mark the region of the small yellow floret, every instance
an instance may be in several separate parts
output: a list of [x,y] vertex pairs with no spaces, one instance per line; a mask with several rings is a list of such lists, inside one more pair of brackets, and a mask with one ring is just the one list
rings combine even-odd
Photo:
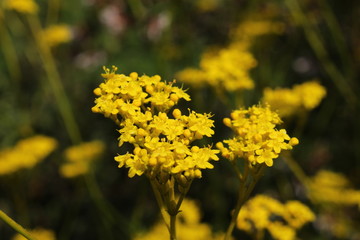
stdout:
[[131,72],[129,76],[134,80],[137,80],[138,78],[138,73],[134,72],[132,72],[132,74]]
[[293,146],[298,145],[299,144],[299,140],[297,138],[293,137],[292,137],[289,142],[290,145]]
[[231,119],[229,118],[224,118],[223,121],[224,125],[228,127],[231,127]]
[[95,88],[93,92],[95,95],[100,96],[102,92],[100,88]]

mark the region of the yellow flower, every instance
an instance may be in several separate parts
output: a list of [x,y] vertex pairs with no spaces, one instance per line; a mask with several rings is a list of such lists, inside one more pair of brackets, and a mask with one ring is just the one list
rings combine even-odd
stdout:
[[278,240],[296,240],[296,232],[294,229],[279,222],[273,222],[269,224],[268,229],[273,239]]
[[[31,235],[38,240],[55,240],[56,238],[54,232],[51,230],[40,228],[35,228],[37,229],[29,230],[28,230]],[[26,238],[19,234],[17,234],[11,239],[14,240],[26,240]]]
[[0,151],[0,175],[10,174],[24,168],[31,168],[48,156],[57,146],[57,141],[52,138],[40,135],[35,136],[18,141],[18,142],[14,147],[5,149]]
[[65,159],[68,160],[60,167],[60,172],[63,177],[70,178],[76,177],[85,174],[89,171],[91,163],[95,160],[99,158],[104,151],[105,147],[101,141],[93,141],[91,142],[83,143],[79,145],[67,148],[64,152]]
[[306,82],[300,85],[296,85],[294,88],[294,92],[299,96],[302,102],[303,107],[307,110],[311,110],[318,106],[321,101],[326,95],[326,89],[315,80],[307,82]]
[[269,34],[281,34],[283,33],[285,28],[285,24],[281,22],[277,21],[261,20],[248,20],[239,24],[237,28],[233,31],[233,36],[234,40],[241,41],[250,41],[259,36]]
[[281,120],[277,114],[271,111],[269,106],[267,104],[265,107],[259,106],[253,106],[246,110],[244,109],[236,110],[231,113],[232,120],[228,118],[224,119],[224,123],[234,131],[236,135],[235,138],[222,141],[229,146],[226,148],[222,143],[217,145],[224,157],[233,160],[236,158],[243,158],[253,164],[260,164],[264,163],[269,167],[273,165],[273,159],[277,158],[282,150],[288,150],[298,143],[297,138],[290,138],[287,134],[285,129],[276,130],[276,125],[280,124]]
[[49,47],[54,47],[63,43],[69,42],[72,38],[72,34],[69,26],[67,25],[61,24],[63,25],[54,25],[47,28],[43,30],[42,35],[43,38],[45,43],[48,44]]
[[176,82],[162,82],[160,76],[156,75],[151,77],[144,75],[140,77],[137,73],[132,73],[128,76],[114,73],[118,69],[114,66],[112,70],[105,69],[105,74],[101,75],[106,79],[93,92],[98,96],[92,110],[111,118],[120,126],[119,146],[127,142],[135,146],[134,153],[115,157],[119,167],[129,168],[129,177],[145,174],[150,175],[165,174],[176,175],[183,174],[189,179],[201,177],[201,169],[213,168],[209,161],[219,159],[216,155],[219,151],[206,147],[200,148],[196,151],[190,150],[190,145],[194,140],[213,135],[213,121],[210,114],[202,114],[190,111],[189,115],[183,115],[179,109],[175,109],[172,114],[174,118],[168,117],[168,112],[180,99],[191,100],[184,90],[172,85]]
[[117,67],[113,67],[112,70],[105,68],[105,74],[101,75],[106,79],[95,91],[98,96],[95,101],[95,105],[92,109],[93,112],[104,114],[107,117],[113,117],[118,114],[118,113],[124,117],[129,114],[136,118],[140,113],[140,107],[141,105],[144,109],[151,108],[158,111],[166,112],[177,103],[177,101],[183,98],[189,102],[190,98],[186,92],[178,87],[172,86],[174,82],[166,83],[161,81],[160,76],[156,75],[151,77],[144,75],[139,77],[137,73],[131,73],[129,77],[122,74],[116,74]]
[[5,9],[14,10],[20,13],[29,14],[35,14],[37,13],[39,8],[35,1],[31,0],[5,0],[3,4]]
[[184,82],[196,86],[200,86],[207,84],[215,88],[222,89],[229,91],[235,91],[247,89],[252,89],[254,86],[253,80],[250,78],[249,71],[257,65],[257,62],[249,51],[238,44],[233,44],[228,47],[215,51],[209,51],[203,54],[200,63],[200,69],[188,68],[178,73],[177,74],[178,79]]
[[305,223],[310,222],[315,220],[315,216],[314,214],[308,207],[297,201],[289,201],[283,206],[285,207],[285,211],[284,218],[292,228],[297,229],[301,228]]
[[[157,75],[151,77],[144,75],[140,77],[137,73],[132,73],[128,76],[116,73],[117,68],[113,66],[112,70],[105,68],[104,81],[93,92],[97,96],[92,112],[101,113],[106,117],[111,118],[120,128],[119,146],[127,142],[134,146],[133,152],[119,155],[114,158],[118,163],[119,168],[123,167],[128,168],[128,177],[145,175],[151,183],[161,209],[167,210],[162,214],[170,216],[170,225],[175,227],[175,219],[179,212],[182,201],[194,179],[203,177],[201,170],[214,168],[210,161],[219,159],[216,155],[219,151],[206,147],[191,146],[192,142],[205,136],[212,136],[214,124],[210,114],[201,114],[190,110],[188,115],[183,115],[179,109],[174,109],[170,114],[170,110],[181,99],[190,100],[190,96],[182,89],[174,86],[175,80],[168,82],[161,81],[161,77]],[[184,226],[177,221],[177,228],[183,237],[178,239],[210,239],[211,232],[208,226],[203,224],[189,225]],[[162,238],[167,230],[163,225],[156,224],[149,233],[135,239],[157,239]],[[174,232],[169,228],[170,235],[173,236]],[[188,222],[188,217],[183,220]]]
[[326,170],[321,170],[312,178],[308,186],[308,189],[311,200],[317,203],[323,203],[343,205],[360,205],[360,190],[356,190],[351,187],[349,182],[344,175]]
[[305,110],[309,111],[313,109],[319,105],[321,101],[326,95],[326,89],[315,80],[296,85],[292,89],[284,88],[279,88],[275,89],[265,88],[262,101],[269,104],[273,110],[277,110],[280,116],[285,117],[293,115],[297,113]]
[[258,232],[268,230],[273,239],[288,240],[296,239],[296,230],[297,230],[307,223],[315,220],[315,216],[310,209],[299,201],[289,201],[284,204],[270,197],[263,195],[258,195],[244,203],[237,220],[237,227],[242,230],[254,235]]

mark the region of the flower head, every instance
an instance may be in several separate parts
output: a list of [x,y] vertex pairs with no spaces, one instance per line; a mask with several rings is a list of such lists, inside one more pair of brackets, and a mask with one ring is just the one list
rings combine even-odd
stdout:
[[63,24],[61,25],[54,25],[47,28],[43,30],[42,35],[44,42],[50,47],[54,47],[60,44],[68,42],[72,39],[72,34],[69,26]]
[[251,234],[256,234],[256,232],[261,232],[265,230],[268,230],[271,236],[275,239],[281,240],[284,239],[296,239],[296,230],[300,229],[304,225],[315,220],[315,215],[307,206],[298,201],[289,201],[284,204],[273,198],[263,195],[258,195],[247,201],[243,207],[241,208],[239,216],[237,220],[237,227]]
[[114,66],[112,70],[106,69],[103,75],[106,81],[93,91],[98,97],[92,110],[111,118],[117,123],[120,128],[119,147],[126,142],[134,146],[133,152],[114,157],[120,167],[129,168],[129,177],[144,175],[151,176],[170,175],[183,180],[189,180],[201,177],[201,170],[213,168],[210,160],[218,160],[216,154],[220,151],[205,147],[191,147],[192,142],[205,136],[209,137],[214,134],[213,127],[213,121],[210,114],[201,114],[190,110],[188,115],[183,115],[179,109],[174,109],[170,114],[170,110],[181,99],[190,100],[189,95],[181,88],[174,86],[175,80],[171,82],[161,81],[161,77],[157,75],[150,77],[146,75],[140,76],[136,73],[132,73],[128,76],[114,73],[118,69]]
[[181,81],[197,86],[201,86],[207,84],[215,88],[219,88],[228,91],[234,91],[248,89],[252,89],[254,86],[253,80],[250,78],[249,71],[257,65],[257,62],[249,51],[241,45],[237,44],[233,44],[226,48],[221,49],[217,51],[209,51],[202,55],[199,69],[193,68],[188,68],[178,73],[177,76]]
[[98,158],[103,152],[105,148],[104,144],[100,141],[93,141],[91,142],[83,143],[79,145],[70,147],[64,151],[64,155],[67,162],[62,165],[60,169],[61,175],[67,178],[72,178],[86,173],[89,171],[91,163]]
[[[290,138],[284,129],[277,130],[276,126],[282,122],[276,112],[271,111],[269,106],[253,106],[247,109],[242,109],[231,112],[231,118],[224,118],[224,124],[231,128],[235,132],[236,137],[232,139],[226,140],[222,143],[218,143],[217,146],[221,151],[223,156],[233,161],[236,158],[244,158],[252,164],[260,164],[264,163],[269,167],[273,165],[273,159],[277,158],[282,151],[292,149],[292,147],[298,143],[297,138]],[[227,149],[223,143],[228,145]]]
[[57,146],[57,142],[55,139],[45,136],[39,135],[31,137],[18,141],[16,145],[10,148],[4,149],[0,151],[0,175],[10,174],[24,168],[31,168],[48,156]]
[[360,190],[357,190],[351,187],[348,179],[342,174],[326,170],[320,170],[316,175],[312,177],[308,187],[310,198],[316,203],[344,205],[356,205],[360,206]]
[[266,88],[264,91],[263,102],[268,103],[272,109],[278,111],[280,116],[285,117],[293,115],[304,110],[309,111],[313,109],[319,105],[321,101],[326,95],[326,89],[322,86],[316,81],[310,81],[302,84],[296,85],[292,88],[280,88],[274,89]]

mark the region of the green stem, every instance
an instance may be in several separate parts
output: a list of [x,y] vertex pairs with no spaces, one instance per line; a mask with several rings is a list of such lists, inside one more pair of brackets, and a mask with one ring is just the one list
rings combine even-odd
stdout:
[[162,197],[159,191],[156,183],[155,180],[150,179],[150,181],[155,197],[157,202],[160,209],[160,212],[165,223],[165,224],[169,231],[170,231],[170,226],[169,221],[170,223],[169,216],[169,215],[167,211],[166,210],[164,203],[162,199]]
[[189,182],[188,183],[184,191],[185,192],[182,192],[178,200],[176,207],[176,211],[178,211],[179,210],[184,198],[185,198],[186,195],[189,190],[193,180],[189,180],[191,181]]
[[55,62],[50,48],[46,43],[41,36],[42,34],[42,28],[39,20],[37,16],[27,16],[27,18],[33,37],[35,40],[39,53],[42,62],[47,75],[50,86],[55,96],[56,101],[58,105],[60,113],[62,117],[67,131],[71,140],[75,144],[81,143],[81,138],[80,131],[71,108],[71,106],[61,81],[61,78],[57,70]]
[[[264,168],[264,164],[259,165],[261,166],[254,166],[254,168],[256,167],[256,171],[250,169],[249,165],[246,164],[245,167],[243,179],[241,179],[238,196],[238,201],[232,215],[231,221],[225,235],[224,240],[230,240],[231,238],[232,233],[235,227],[240,210],[243,205],[249,197],[255,186],[262,174]],[[246,182],[248,181],[249,177],[249,172],[251,172],[253,176],[248,186],[246,186]]]
[[171,215],[170,218],[170,240],[176,240],[176,215]]
[[25,229],[19,224],[16,222],[1,210],[0,211],[0,219],[1,219],[17,232],[23,236],[27,239],[30,240],[38,240],[34,237]]
[[5,26],[3,21],[5,20],[1,14],[0,12],[0,33],[2,50],[4,54],[5,61],[11,77],[17,85],[19,85],[19,80],[21,76],[21,72],[20,68],[19,59],[17,58],[17,54],[10,35]]

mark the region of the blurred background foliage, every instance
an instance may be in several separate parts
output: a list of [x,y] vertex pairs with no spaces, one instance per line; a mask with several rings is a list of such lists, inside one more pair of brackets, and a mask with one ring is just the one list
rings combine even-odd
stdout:
[[[202,54],[208,49],[222,48],[231,44],[233,31],[242,22],[260,20],[281,22],[284,27],[282,34],[265,34],[254,39],[249,50],[258,62],[250,73],[255,85],[253,89],[241,92],[245,107],[260,102],[264,88],[289,87],[315,78],[326,88],[327,94],[319,106],[304,117],[297,116],[284,121],[289,134],[301,140],[292,155],[307,175],[311,176],[323,168],[343,173],[355,188],[360,189],[360,162],[359,85],[360,41],[359,3],[355,1],[295,1],[181,0],[177,1],[163,0],[77,0],[73,1],[37,0],[38,12],[30,14],[7,9],[5,0],[0,1],[0,147],[4,149],[15,145],[18,140],[37,134],[54,137],[59,144],[56,150],[36,167],[0,177],[0,207],[21,224],[29,228],[41,227],[53,229],[58,239],[129,239],[137,232],[144,231],[158,220],[158,209],[149,184],[144,177],[128,179],[126,170],[118,168],[113,156],[126,152],[126,148],[118,149],[116,125],[102,116],[91,113],[94,100],[93,90],[102,82],[102,66],[118,65],[120,73],[158,74],[170,82],[178,72],[188,67],[198,67]],[[199,201],[203,214],[203,221],[209,223],[215,231],[224,231],[230,218],[230,211],[235,202],[237,179],[226,160],[215,163],[215,169],[205,173],[201,180],[194,181],[188,196]],[[211,112],[215,121],[215,136],[203,143],[215,143],[232,135],[221,122],[236,106],[236,92],[225,92],[225,101],[209,86],[199,88],[177,81],[187,89],[193,100],[183,104],[182,109],[190,108],[200,112]],[[63,151],[72,145],[98,139],[105,144],[105,152],[93,168],[92,177],[65,179],[58,171],[65,160]],[[255,189],[255,193],[269,193],[282,200],[297,199],[308,201],[301,183],[280,158],[272,168],[268,170]],[[318,221],[305,227],[298,236],[303,239],[360,239],[359,233],[337,235],[329,229],[340,215],[348,222],[360,223],[359,207],[353,206],[337,210],[337,218],[330,214],[325,222]],[[53,46],[44,47],[44,42],[39,38],[40,30],[56,24],[65,24],[70,30],[70,37]],[[10,239],[14,231],[0,222],[0,239]],[[319,208],[309,203],[314,212],[318,214]],[[236,232],[235,236],[247,237],[244,233]]]

